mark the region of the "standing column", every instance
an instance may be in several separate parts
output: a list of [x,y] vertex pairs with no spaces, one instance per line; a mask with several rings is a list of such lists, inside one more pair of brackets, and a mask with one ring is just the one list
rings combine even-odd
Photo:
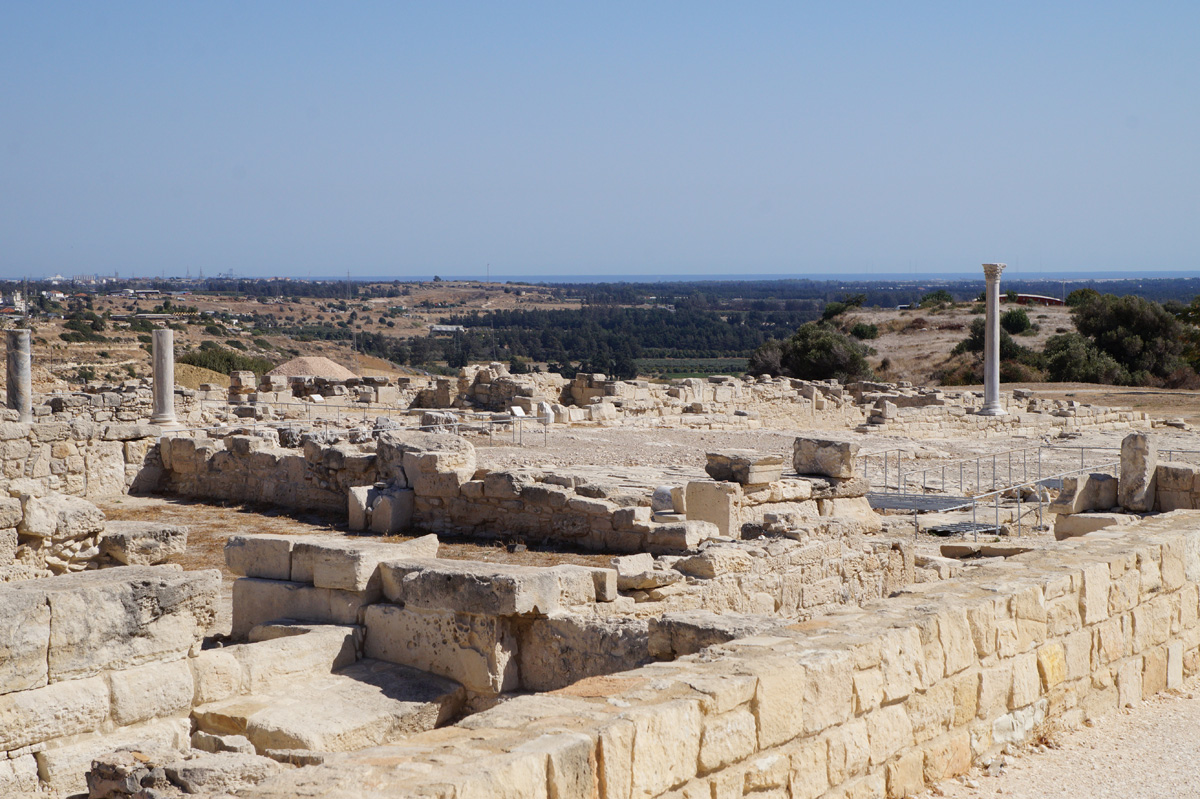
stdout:
[[156,329],[153,333],[153,413],[150,420],[152,424],[163,426],[174,426],[176,422],[174,403],[174,364],[173,331],[169,329]]
[[999,374],[1000,356],[999,297],[999,283],[1001,274],[1007,264],[1001,263],[982,264],[986,282],[985,355],[984,382],[984,404],[979,413],[983,415],[994,416],[1005,415],[1006,411],[1000,404],[999,392],[1000,378]]
[[33,422],[32,407],[31,355],[31,336],[29,330],[9,330],[7,334],[7,358],[6,362],[7,376],[7,407],[19,411],[19,421],[23,423]]

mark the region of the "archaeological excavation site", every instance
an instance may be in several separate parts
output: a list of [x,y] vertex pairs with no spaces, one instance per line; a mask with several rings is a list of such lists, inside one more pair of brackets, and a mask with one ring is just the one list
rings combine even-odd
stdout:
[[[231,386],[176,387],[171,329],[154,331],[154,378],[44,395],[32,393],[30,333],[7,333],[7,403],[0,429],[0,796],[160,799],[164,797],[532,799],[827,799],[913,796],[1058,731],[1095,723],[1182,683],[1200,668],[1200,437],[1141,412],[1003,389],[991,349],[984,391],[757,376],[626,382],[600,375],[512,374],[504,363],[464,367],[457,377],[319,379],[234,373]],[[987,272],[992,322],[1000,268]]]

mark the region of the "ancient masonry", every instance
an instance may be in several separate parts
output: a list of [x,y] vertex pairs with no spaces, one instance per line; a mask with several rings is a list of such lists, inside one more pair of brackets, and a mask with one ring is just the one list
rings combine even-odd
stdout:
[[[1119,476],[1086,474],[1066,480],[1055,502],[1057,545],[963,562],[915,555],[911,537],[871,510],[857,444],[829,433],[796,435],[790,458],[715,447],[702,468],[480,468],[475,447],[496,425],[535,424],[730,427],[770,424],[896,432],[936,424],[974,436],[1149,426],[1144,415],[1047,402],[1026,393],[980,397],[881,384],[719,379],[661,386],[582,375],[569,383],[554,375],[513,376],[498,366],[465,370],[458,380],[329,382],[237,379],[228,393],[173,388],[169,336],[156,337],[157,381],[26,401],[19,379],[0,427],[0,795],[85,793],[91,797],[531,797],[535,799],[667,797],[907,797],[1053,725],[1075,726],[1175,686],[1200,668],[1200,510],[1200,470],[1158,458],[1152,438],[1139,431],[1125,437]],[[226,592],[220,570],[183,570],[189,530],[151,522],[113,522],[90,500],[149,491],[337,513],[352,534],[266,535],[248,528],[225,542]],[[444,558],[446,537],[543,546],[541,565]],[[405,412],[347,424],[327,406]],[[228,636],[212,634],[225,607],[232,613]]]

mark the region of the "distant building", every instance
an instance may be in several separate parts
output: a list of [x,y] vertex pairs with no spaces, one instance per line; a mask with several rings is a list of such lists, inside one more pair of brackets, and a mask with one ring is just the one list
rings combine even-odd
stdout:
[[431,335],[451,335],[458,332],[465,332],[465,327],[461,325],[433,325],[430,329]]
[[1016,303],[1024,305],[1061,306],[1065,304],[1063,300],[1059,298],[1049,296],[1032,294],[1017,294]]
[[11,313],[24,314],[27,310],[27,303],[21,291],[14,291],[0,295],[0,306],[4,306],[6,310],[5,313]]

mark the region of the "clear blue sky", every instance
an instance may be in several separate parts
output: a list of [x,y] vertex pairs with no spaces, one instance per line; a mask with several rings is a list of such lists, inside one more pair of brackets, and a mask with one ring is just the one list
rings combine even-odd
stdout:
[[233,270],[244,275],[428,275],[539,274],[936,272],[974,270],[982,261],[1003,260],[1027,276],[1042,270],[1200,270],[1200,2],[1066,2],[583,3],[5,2],[0,3],[0,277],[78,273],[176,274]]

